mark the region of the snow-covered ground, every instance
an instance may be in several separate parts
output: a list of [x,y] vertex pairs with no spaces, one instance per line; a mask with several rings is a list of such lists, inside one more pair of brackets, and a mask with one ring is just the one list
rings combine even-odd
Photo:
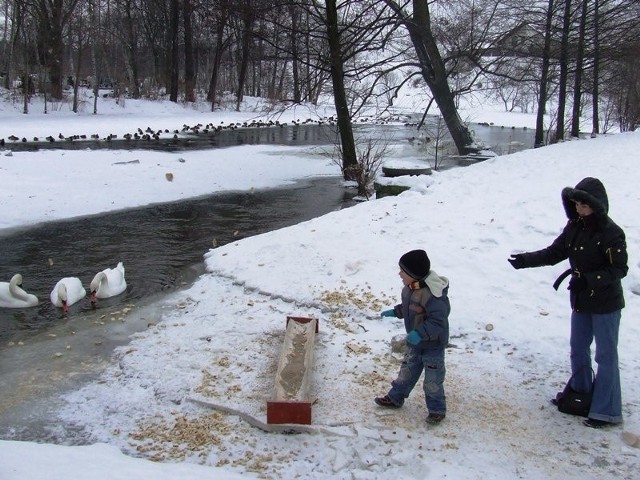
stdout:
[[[168,297],[164,317],[114,353],[113,360],[100,379],[65,395],[66,406],[58,413],[60,421],[85,430],[95,445],[72,447],[9,441],[0,441],[0,476],[3,480],[219,478],[400,479],[446,478],[547,479],[638,478],[640,450],[624,443],[622,432],[640,433],[640,358],[638,354],[640,303],[640,232],[637,157],[640,135],[631,133],[565,143],[502,157],[418,179],[410,192],[365,203],[287,228],[228,244],[206,253],[207,272],[189,290]],[[220,191],[272,186],[306,176],[339,174],[334,163],[303,148],[251,146],[208,155],[202,152],[170,153],[58,151],[0,154],[0,229]],[[569,376],[568,346],[569,310],[567,290],[554,291],[550,284],[567,265],[516,271],[505,261],[512,252],[548,246],[566,223],[559,192],[587,175],[601,178],[608,190],[612,217],[627,232],[630,272],[623,282],[627,303],[622,320],[619,351],[622,376],[624,426],[601,430],[586,429],[579,418],[559,414],[548,402]],[[380,318],[379,312],[399,302],[398,257],[414,247],[428,251],[434,270],[450,279],[452,347],[447,350],[447,419],[436,427],[426,426],[423,394],[419,385],[400,411],[381,410],[372,398],[386,392],[400,364],[390,351],[390,338],[403,333],[401,320]],[[312,433],[285,434],[264,432],[249,425],[242,417],[203,404],[219,405],[264,421],[288,315],[316,317],[319,321],[311,392],[314,400]],[[262,113],[203,112],[170,104],[151,104],[127,100],[125,107],[102,105],[98,116],[63,113],[23,115],[5,105],[0,113],[0,137],[127,131],[149,124],[176,129],[183,124],[249,120]],[[462,115],[475,121],[504,122],[496,111],[468,109]],[[236,177],[222,167],[231,160],[245,175]],[[507,125],[532,126],[531,116],[520,116]],[[304,118],[310,113],[288,112],[280,118]],[[137,158],[140,164],[121,165]]]

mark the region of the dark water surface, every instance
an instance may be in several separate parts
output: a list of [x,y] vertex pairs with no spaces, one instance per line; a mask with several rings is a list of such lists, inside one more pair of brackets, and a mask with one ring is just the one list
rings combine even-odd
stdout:
[[317,217],[350,204],[354,192],[346,190],[338,177],[303,182],[293,187],[264,190],[247,193],[218,194],[208,197],[99,215],[73,220],[48,223],[8,235],[0,235],[0,281],[8,281],[15,272],[23,275],[23,288],[39,298],[40,306],[24,309],[0,309],[0,349],[8,340],[21,341],[68,317],[92,310],[88,298],[71,306],[67,315],[50,303],[49,294],[59,279],[69,276],[79,277],[87,289],[94,275],[105,268],[113,268],[120,260],[124,263],[128,287],[125,293],[115,298],[98,301],[98,309],[138,302],[142,299],[189,283],[204,270],[203,254],[216,243],[220,245],[235,240],[291,225]]
[[[29,309],[0,309],[0,439],[82,444],[87,441],[82,434],[57,423],[55,413],[61,394],[95,378],[108,363],[114,348],[128,343],[131,335],[162,319],[163,301],[173,292],[192,283],[204,270],[203,254],[213,247],[214,241],[220,245],[239,239],[296,224],[351,205],[356,191],[346,190],[339,177],[323,177],[300,182],[290,187],[256,191],[252,193],[230,193],[47,224],[0,235],[0,278],[6,282],[16,272],[22,272],[24,289],[39,296],[40,305]],[[114,267],[119,260],[125,265],[128,288],[122,295],[98,302],[97,308],[92,310],[88,298],[71,306],[67,315],[50,303],[49,293],[59,279],[66,276],[78,276],[87,288],[95,273],[107,267]]]

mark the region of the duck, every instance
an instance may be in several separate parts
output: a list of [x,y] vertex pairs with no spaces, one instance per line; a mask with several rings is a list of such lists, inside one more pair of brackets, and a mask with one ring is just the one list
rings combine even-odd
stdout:
[[59,280],[51,292],[50,297],[52,303],[57,307],[61,307],[65,313],[67,312],[69,307],[86,296],[86,291],[82,284],[81,280],[77,277],[66,277]]
[[18,273],[12,276],[10,282],[0,282],[0,307],[9,308],[21,308],[37,306],[39,302],[38,298],[34,295],[28,293],[21,288],[22,282],[22,275]]
[[97,273],[91,282],[89,287],[90,293],[91,304],[95,306],[97,298],[108,298],[119,295],[125,291],[127,286],[125,275],[125,269],[122,262],[119,262],[115,268],[107,268]]

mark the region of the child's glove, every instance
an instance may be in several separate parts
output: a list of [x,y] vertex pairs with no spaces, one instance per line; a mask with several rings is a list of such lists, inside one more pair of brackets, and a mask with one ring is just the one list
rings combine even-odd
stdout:
[[416,330],[412,330],[407,336],[406,339],[408,343],[415,346],[415,345],[419,344],[421,340],[421,336],[419,334]]
[[381,317],[396,317],[396,314],[394,309],[391,309],[381,312]]

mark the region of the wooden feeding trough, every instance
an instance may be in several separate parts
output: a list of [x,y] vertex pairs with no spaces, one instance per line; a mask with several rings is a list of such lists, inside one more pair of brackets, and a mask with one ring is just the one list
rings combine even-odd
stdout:
[[288,316],[284,341],[279,359],[275,382],[274,399],[267,401],[267,424],[283,424],[287,423],[300,424],[311,424],[312,402],[310,398],[309,389],[313,363],[313,347],[315,335],[318,331],[318,321],[314,318]]

